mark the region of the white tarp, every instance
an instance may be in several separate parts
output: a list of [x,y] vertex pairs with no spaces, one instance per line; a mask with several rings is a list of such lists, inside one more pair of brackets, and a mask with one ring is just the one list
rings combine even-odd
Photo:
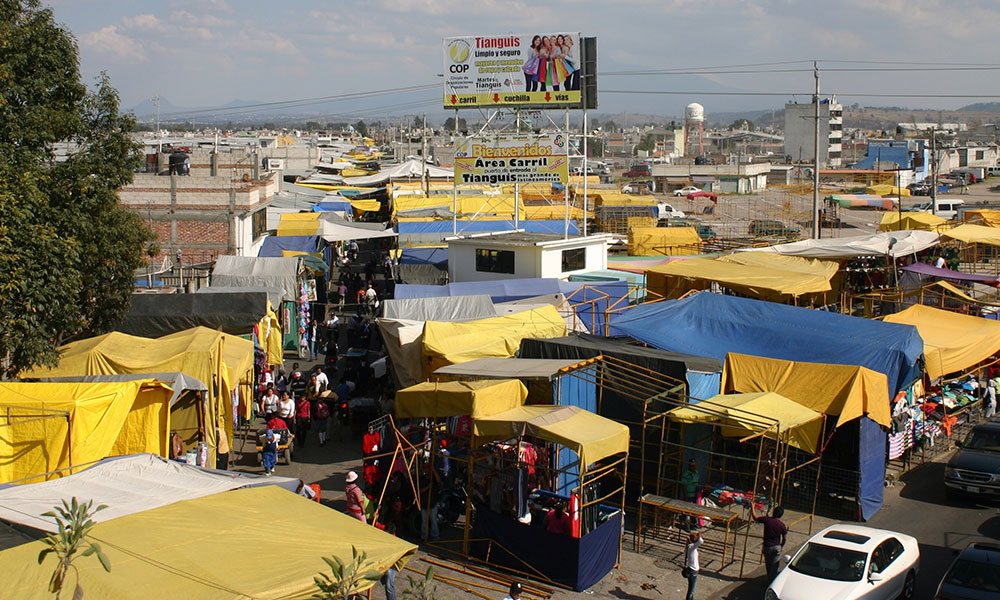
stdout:
[[939,240],[938,233],[927,231],[903,230],[902,231],[882,232],[864,235],[816,240],[812,239],[758,248],[749,248],[741,251],[760,251],[807,258],[847,258],[863,256],[885,256],[890,253],[889,244],[892,243],[891,253],[893,257],[907,256],[937,245]]
[[424,321],[401,319],[394,319],[378,318],[377,322],[383,338],[387,352],[393,365],[393,369],[399,388],[409,387],[423,380],[422,371],[422,337]]
[[329,212],[320,213],[318,220],[319,227],[316,234],[328,242],[355,240],[390,237],[396,237],[397,233],[392,229],[383,229],[384,225],[380,223],[352,223],[339,218]]
[[453,170],[443,168],[428,164],[423,164],[420,160],[410,159],[398,165],[385,167],[378,173],[367,176],[343,178],[343,184],[347,186],[368,187],[383,185],[391,181],[402,180],[423,180],[425,170],[427,179],[436,180],[452,180],[454,175]]
[[109,507],[93,514],[91,518],[97,523],[171,504],[240,488],[274,484],[296,493],[301,483],[299,479],[204,469],[149,454],[137,454],[121,457],[108,458],[81,472],[57,479],[33,484],[0,486],[0,519],[49,532],[56,531],[55,520],[41,515],[61,504],[62,500],[75,497],[82,503],[93,499],[95,506],[103,504]]
[[440,321],[449,322],[484,319],[497,316],[490,295],[472,295],[466,296],[395,299],[388,299],[383,302],[383,317],[387,319],[405,319],[417,321]]
[[218,257],[212,273],[211,282],[212,286],[229,287],[276,287],[283,290],[283,300],[294,301],[299,296],[298,277],[300,258],[296,257],[249,257],[224,255]]
[[434,373],[438,375],[491,379],[524,379],[551,380],[563,370],[587,361],[576,359],[511,358],[485,357],[466,362],[449,365],[437,369]]

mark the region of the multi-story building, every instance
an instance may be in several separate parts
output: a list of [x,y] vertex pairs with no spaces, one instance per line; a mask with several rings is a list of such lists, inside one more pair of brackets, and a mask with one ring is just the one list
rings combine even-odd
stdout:
[[[794,104],[785,105],[784,118],[784,152],[792,162],[813,162],[815,132],[815,104]],[[843,108],[834,97],[819,100],[819,126],[820,152],[819,161],[822,167],[839,168],[842,163],[841,159],[843,131]]]

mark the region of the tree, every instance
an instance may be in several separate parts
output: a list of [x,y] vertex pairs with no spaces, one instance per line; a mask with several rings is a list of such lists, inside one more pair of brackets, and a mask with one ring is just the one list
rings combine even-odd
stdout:
[[318,131],[322,129],[322,125],[316,121],[307,121],[305,124],[305,129],[308,131]]
[[[445,121],[443,126],[444,132],[453,132],[455,129],[455,121],[454,117],[448,117]],[[458,120],[458,128],[460,131],[464,131],[468,130],[466,119],[460,117]]]
[[588,141],[588,152],[590,156],[602,156],[604,153],[604,141],[602,138],[592,137]]
[[[58,561],[49,583],[48,590],[56,595],[56,600],[60,597],[68,571],[76,568],[72,563],[78,558],[95,555],[106,572],[110,572],[111,568],[110,562],[97,543],[87,541],[87,534],[95,524],[91,518],[92,514],[106,508],[106,505],[100,505],[91,511],[93,504],[93,500],[80,504],[74,496],[69,504],[64,499],[61,506],[54,507],[54,511],[45,512],[42,516],[52,517],[57,523],[57,532],[49,534],[42,541],[46,547],[38,554],[38,562],[40,566],[49,554],[54,554]],[[75,587],[74,598],[83,596],[83,592],[78,579]]]
[[735,120],[730,126],[730,129],[735,130],[740,130],[753,131],[754,127],[753,123],[749,120],[745,118]]
[[362,137],[366,137],[369,135],[369,131],[368,127],[363,120],[359,120],[354,126],[354,128]]
[[374,568],[365,551],[360,552],[352,545],[352,561],[348,564],[336,556],[323,558],[331,572],[329,576],[323,571],[314,577],[314,584],[318,590],[313,597],[319,600],[346,600],[360,590],[381,579],[382,574]]
[[406,600],[433,600],[437,598],[436,588],[433,584],[433,566],[428,566],[424,576],[415,578],[411,576],[407,575],[408,583],[408,588],[402,592],[402,597]]
[[[90,92],[80,80],[76,43],[70,33],[55,23],[50,9],[42,9],[38,0],[0,0],[0,156],[5,157],[0,163],[0,377],[9,377],[34,366],[54,364],[58,345],[74,337],[108,332],[123,316],[129,305],[134,271],[145,265],[144,249],[153,236],[136,214],[120,206],[116,190],[130,182],[134,171],[142,162],[138,147],[129,135],[135,126],[132,115],[119,115],[119,97],[103,73]],[[70,152],[65,160],[56,161],[55,144],[65,144]]]
[[608,132],[613,132],[617,131],[620,127],[612,120],[608,120],[610,121],[605,122],[602,129]]

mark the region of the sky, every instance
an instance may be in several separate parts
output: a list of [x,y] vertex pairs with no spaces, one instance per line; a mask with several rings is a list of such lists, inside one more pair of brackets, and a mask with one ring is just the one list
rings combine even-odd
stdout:
[[[819,60],[821,94],[836,94],[843,104],[949,109],[975,102],[1000,101],[1000,63],[990,63],[1000,10],[997,0],[744,0],[549,0],[537,3],[514,0],[337,0],[333,2],[233,0],[50,0],[56,18],[78,38],[83,76],[88,81],[106,70],[128,108],[158,95],[176,107],[219,106],[236,100],[274,102],[442,83],[442,38],[451,36],[521,34],[539,31],[578,31],[598,38],[600,109],[611,112],[633,111],[671,115],[693,100],[703,104],[709,114],[714,110],[779,108],[786,100],[808,102],[814,83],[811,61]],[[362,105],[370,113],[438,111],[442,90],[435,88],[369,97]],[[675,70],[673,74],[644,75],[622,72]],[[324,104],[320,110],[334,115],[338,105]],[[957,97],[910,97],[908,93]],[[356,101],[343,110],[359,110]]]

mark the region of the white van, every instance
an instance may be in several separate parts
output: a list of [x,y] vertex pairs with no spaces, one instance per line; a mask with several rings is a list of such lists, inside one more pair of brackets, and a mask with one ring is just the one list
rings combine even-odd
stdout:
[[[948,197],[939,197],[937,200],[938,210],[934,213],[938,216],[950,220],[955,219],[958,215],[964,204],[964,200]],[[908,210],[923,212],[931,212],[933,202],[928,200],[914,205]]]

